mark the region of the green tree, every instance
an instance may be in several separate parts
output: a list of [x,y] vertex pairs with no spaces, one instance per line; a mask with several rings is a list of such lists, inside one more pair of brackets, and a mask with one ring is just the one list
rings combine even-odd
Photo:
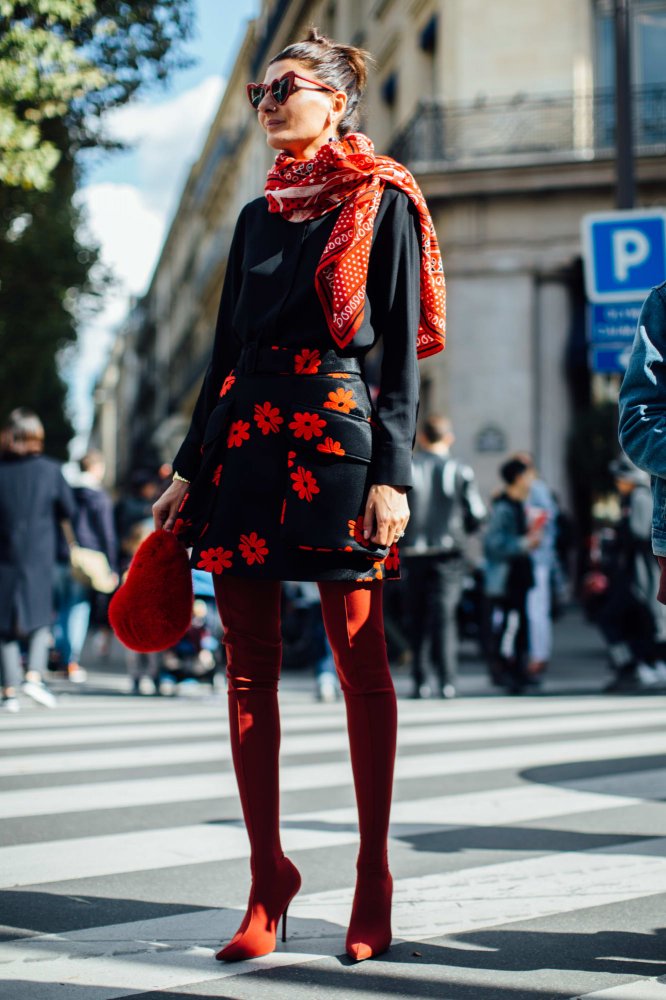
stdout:
[[97,147],[108,151],[119,147],[104,135],[103,113],[128,101],[138,90],[167,80],[172,71],[190,64],[181,47],[192,31],[192,0],[100,0],[31,0],[25,3],[0,0],[0,358],[0,397],[3,417],[15,405],[31,405],[46,423],[50,452],[64,456],[72,429],[66,411],[66,390],[57,361],[65,348],[73,346],[84,309],[90,309],[110,278],[100,269],[98,248],[86,244],[81,234],[82,217],[73,200],[82,172],[81,151]]

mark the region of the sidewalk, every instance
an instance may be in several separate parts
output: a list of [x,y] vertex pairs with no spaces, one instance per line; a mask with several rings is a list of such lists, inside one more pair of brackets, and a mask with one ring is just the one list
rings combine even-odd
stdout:
[[[573,606],[554,626],[554,651],[552,661],[541,688],[531,696],[577,694],[599,694],[610,678],[605,651],[598,630],[586,621],[580,609]],[[116,691],[129,691],[129,686],[122,647],[114,637],[109,655],[104,657],[95,656],[92,642],[88,639],[83,656],[83,664],[88,672],[87,687],[104,688]],[[502,692],[491,686],[488,680],[486,668],[474,643],[466,642],[461,646],[458,692],[460,697],[496,696]],[[310,697],[314,688],[311,670],[284,671],[281,681],[281,690]],[[407,697],[411,688],[408,666],[393,665],[393,674],[398,697]],[[55,689],[75,690],[75,686],[65,682],[59,683],[55,675]]]

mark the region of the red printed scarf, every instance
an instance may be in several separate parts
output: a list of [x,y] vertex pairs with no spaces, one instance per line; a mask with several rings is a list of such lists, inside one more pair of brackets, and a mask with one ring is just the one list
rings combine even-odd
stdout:
[[367,275],[374,223],[385,185],[389,183],[405,192],[417,209],[420,223],[421,249],[421,304],[417,346],[417,357],[423,358],[443,350],[445,342],[445,283],[441,256],[434,227],[423,194],[409,171],[390,157],[375,155],[372,141],[362,133],[353,133],[321,147],[313,159],[298,161],[281,152],[268,174],[265,189],[269,212],[278,212],[288,221],[299,222],[317,218],[344,204],[316,270],[315,283],[331,335],[338,346],[344,348],[350,343],[363,321]]

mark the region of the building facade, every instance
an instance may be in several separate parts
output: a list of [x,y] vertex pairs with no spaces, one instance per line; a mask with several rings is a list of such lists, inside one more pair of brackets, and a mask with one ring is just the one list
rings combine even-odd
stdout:
[[[241,205],[260,194],[272,156],[245,100],[244,82],[262,78],[268,59],[315,22],[326,34],[367,48],[376,60],[365,100],[363,127],[380,151],[393,154],[412,170],[426,195],[440,239],[447,278],[448,350],[422,364],[423,413],[432,408],[449,413],[455,425],[458,453],[473,465],[486,492],[494,488],[498,463],[511,450],[531,450],[544,475],[565,499],[572,495],[567,454],[582,414],[619,381],[593,377],[587,366],[579,220],[585,213],[613,208],[615,185],[612,3],[608,0],[373,0],[264,0],[259,16],[250,24],[204,148],[190,175],[137,322],[130,321],[141,362],[135,399],[141,413],[127,414],[117,430],[135,442],[124,454],[129,463],[149,444],[163,461],[173,456],[185,430],[209,355],[227,250]],[[666,193],[666,0],[632,0],[633,97],[638,205],[664,205]]]

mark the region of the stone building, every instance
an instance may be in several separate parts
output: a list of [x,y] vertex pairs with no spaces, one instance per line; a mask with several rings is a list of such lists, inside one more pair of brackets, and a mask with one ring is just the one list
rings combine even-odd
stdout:
[[[587,212],[614,207],[613,33],[611,0],[345,0],[264,0],[258,18],[250,24],[203,151],[193,168],[146,297],[140,304],[141,381],[135,396],[140,413],[129,414],[119,434],[135,434],[135,453],[148,442],[166,459],[174,453],[185,428],[207,360],[232,227],[242,204],[259,193],[272,156],[245,100],[244,82],[262,77],[268,58],[300,35],[311,21],[336,38],[366,47],[375,57],[362,123],[379,150],[392,153],[412,170],[427,197],[442,245],[448,289],[448,346],[445,353],[423,363],[423,412],[431,407],[450,413],[455,424],[458,453],[473,464],[486,491],[495,486],[497,465],[508,450],[531,449],[546,477],[564,497],[572,496],[565,455],[581,415],[608,387],[588,370],[585,343],[585,305],[581,274],[580,219]],[[634,111],[639,205],[664,205],[666,192],[666,0],[632,0]]]

